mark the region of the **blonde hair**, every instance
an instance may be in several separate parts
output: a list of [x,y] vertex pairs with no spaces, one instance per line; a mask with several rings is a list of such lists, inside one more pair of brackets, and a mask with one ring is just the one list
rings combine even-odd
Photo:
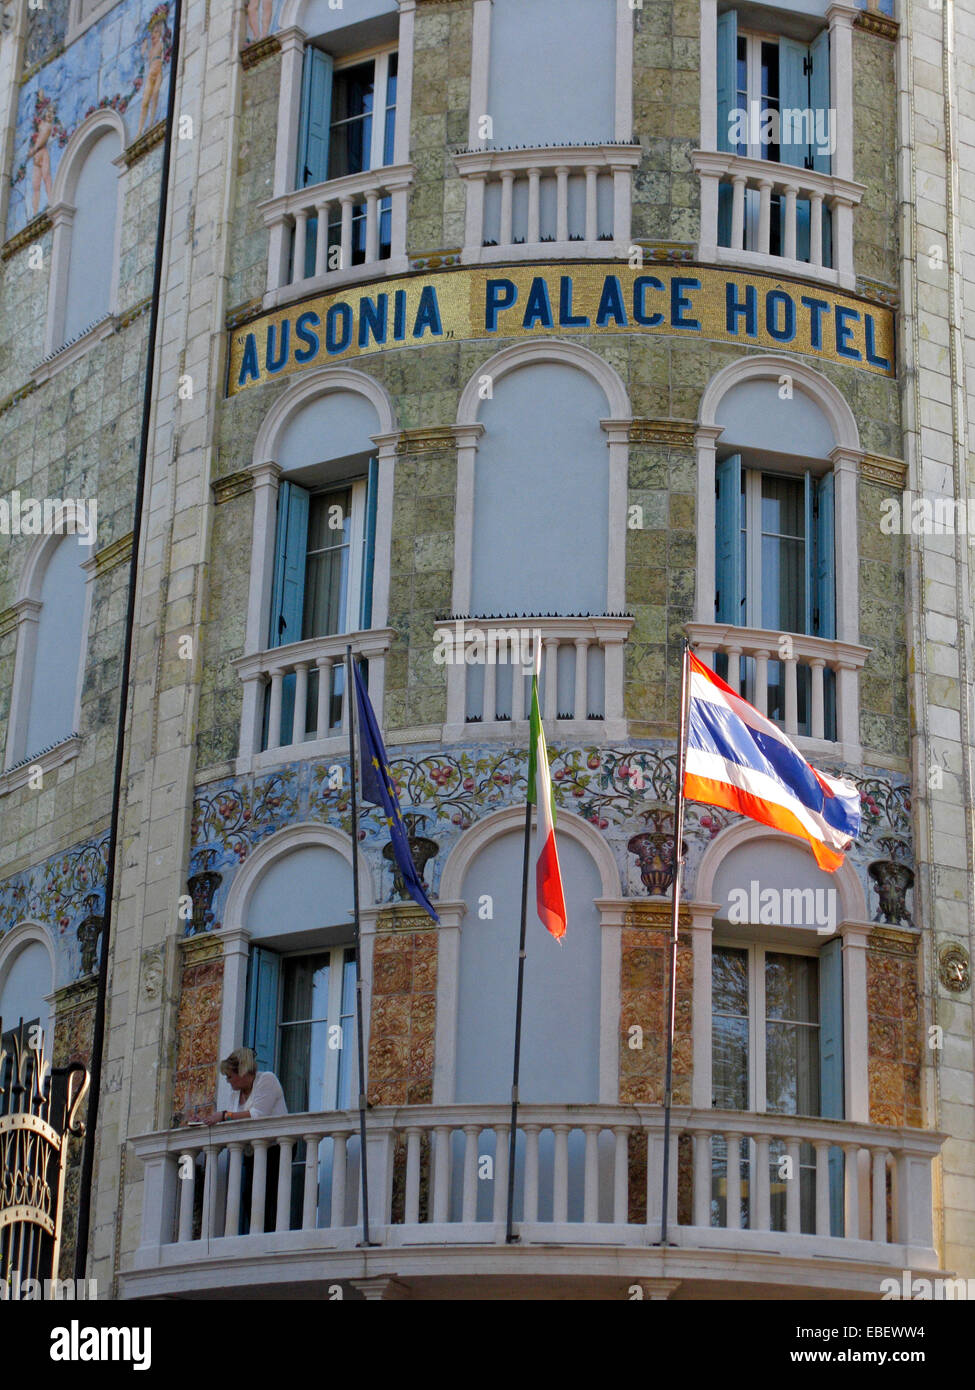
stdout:
[[257,1063],[254,1051],[248,1047],[239,1047],[220,1063],[220,1071],[226,1078],[236,1073],[244,1075],[255,1075],[257,1070]]

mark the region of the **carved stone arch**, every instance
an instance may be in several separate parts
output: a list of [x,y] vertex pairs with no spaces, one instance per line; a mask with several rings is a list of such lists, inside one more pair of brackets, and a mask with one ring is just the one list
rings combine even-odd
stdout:
[[[440,883],[440,897],[447,901],[462,901],[465,877],[479,852],[497,838],[524,827],[524,811],[523,807],[511,807],[491,813],[466,831],[450,852],[443,868]],[[621,891],[619,869],[607,842],[588,822],[570,812],[561,810],[558,821],[558,834],[568,836],[584,848],[595,863],[601,882],[601,897],[618,898]]]
[[[350,875],[352,871],[352,842],[345,833],[331,826],[317,823],[301,822],[282,829],[263,841],[247,858],[231,883],[223,920],[228,927],[239,927],[245,925],[250,902],[257,884],[271,866],[295,850],[311,847],[320,847],[338,853],[348,864]],[[375,905],[375,892],[365,855],[359,855],[359,883],[360,901],[365,906]]]
[[276,400],[262,421],[254,445],[253,464],[257,466],[275,461],[283,430],[292,418],[306,405],[324,395],[346,392],[364,397],[375,409],[379,422],[378,436],[393,434],[398,428],[394,404],[386,388],[370,374],[347,367],[338,366],[324,368],[299,379]]
[[52,207],[63,202],[72,203],[79,173],[91,148],[106,131],[114,131],[119,137],[119,156],[125,150],[127,142],[125,126],[119,113],[111,108],[104,108],[92,113],[72,132],[62,155],[54,178],[51,203]]
[[715,427],[718,408],[724,397],[736,387],[747,381],[758,380],[778,380],[779,376],[788,375],[796,386],[820,408],[832,430],[837,447],[854,450],[860,450],[859,431],[853,411],[839,389],[822,374],[794,357],[778,354],[761,354],[740,358],[717,373],[710,381],[702,397],[699,412],[699,425],[706,427]]
[[481,365],[470,378],[461,395],[457,417],[458,426],[476,426],[481,402],[480,382],[487,375],[496,382],[508,374],[521,368],[542,364],[557,364],[577,369],[590,376],[601,388],[606,396],[609,418],[616,422],[632,418],[632,409],[624,383],[613,367],[597,354],[574,343],[554,339],[520,343],[504,348]]

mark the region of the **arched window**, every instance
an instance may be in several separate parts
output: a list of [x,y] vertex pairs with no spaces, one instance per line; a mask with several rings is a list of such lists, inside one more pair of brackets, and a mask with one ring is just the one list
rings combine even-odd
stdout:
[[[474,114],[491,116],[493,142],[499,146],[565,146],[613,142],[616,137],[615,101],[617,38],[617,0],[535,0],[527,6],[522,0],[493,0],[490,21],[490,60],[487,111]],[[565,92],[572,91],[572,102],[565,102]]]
[[[845,1034],[851,1011],[865,1008],[865,999],[847,997],[842,932],[849,907],[851,869],[845,869],[843,880],[819,870],[805,848],[777,835],[757,834],[735,826],[734,843],[716,866],[708,891],[719,906],[713,924],[711,963],[712,1038],[711,1053],[711,1102],[716,1109],[842,1119],[851,1115],[850,1095],[860,1090],[860,1078],[847,1078]],[[786,1142],[772,1139],[768,1151],[771,1230],[786,1230],[788,1182],[783,1178]],[[816,1154],[811,1143],[799,1144],[799,1217],[802,1232],[816,1232]],[[714,1138],[712,1153],[712,1220],[722,1226],[731,1224],[726,1209],[728,1156],[724,1139]],[[841,1150],[831,1149],[828,1174],[832,1235],[843,1235],[843,1160]],[[741,1141],[741,1225],[755,1225],[748,1212],[749,1173],[763,1158],[753,1139]]]
[[80,546],[77,535],[41,538],[25,568],[21,598],[15,606],[18,614],[18,641],[5,762],[8,767],[63,743],[79,732],[88,614],[87,548]]
[[47,332],[49,353],[78,338],[115,312],[118,281],[119,241],[119,170],[116,163],[126,140],[120,116],[113,112],[100,112],[88,118],[74,134],[58,167],[50,213],[54,227]]
[[856,423],[847,401],[822,375],[785,358],[771,355],[741,359],[714,377],[703,396],[698,434],[698,569],[697,622],[691,626],[692,640],[705,651],[714,651],[717,672],[791,736],[844,746],[846,759],[857,762],[859,746],[857,673],[869,652],[858,644],[857,505],[859,446]]
[[[529,904],[520,1091],[526,1103],[595,1103],[599,1097],[600,984],[600,917],[595,902],[602,892],[598,868],[585,848],[565,833],[558,838],[566,902],[572,904],[572,950],[561,949],[537,919],[531,899]],[[490,841],[477,854],[464,877],[463,896],[467,906],[461,933],[455,1099],[458,1103],[497,1104],[510,1098],[519,930],[523,835],[513,830]]]
[[386,627],[395,436],[392,405],[384,389],[365,373],[330,367],[303,380],[281,396],[263,422],[255,444],[253,546],[245,657],[237,665],[245,687],[241,757],[341,737],[345,712],[343,664],[348,637],[357,655],[368,664],[371,697],[381,708],[384,656],[390,640]]
[[[53,987],[53,954],[41,928],[28,924],[16,928],[0,941],[0,1020],[2,1024],[4,1041],[7,1045],[22,1019],[26,1030],[35,1023],[48,1034],[50,1019],[47,998]],[[52,1039],[47,1037],[46,1051],[50,1056]]]

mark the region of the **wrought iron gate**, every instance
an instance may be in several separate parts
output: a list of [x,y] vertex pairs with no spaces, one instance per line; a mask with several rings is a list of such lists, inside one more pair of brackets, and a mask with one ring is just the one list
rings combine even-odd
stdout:
[[22,1019],[16,1031],[4,1035],[0,1018],[0,1277],[7,1286],[21,1286],[28,1280],[56,1280],[58,1275],[67,1152],[70,1138],[84,1135],[84,1125],[76,1118],[89,1086],[89,1070],[79,1062],[52,1069],[44,1051],[43,1033],[35,1024],[25,1026]]

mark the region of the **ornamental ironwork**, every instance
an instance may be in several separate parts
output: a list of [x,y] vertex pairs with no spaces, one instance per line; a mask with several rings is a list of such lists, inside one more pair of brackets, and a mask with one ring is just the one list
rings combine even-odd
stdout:
[[56,1280],[58,1276],[68,1146],[70,1138],[84,1135],[84,1125],[77,1116],[89,1086],[89,1071],[82,1063],[74,1062],[63,1068],[52,1068],[44,1050],[43,1032],[36,1023],[25,1025],[22,1019],[17,1029],[5,1034],[0,1018],[0,1277],[7,1286],[21,1287],[29,1280]]

